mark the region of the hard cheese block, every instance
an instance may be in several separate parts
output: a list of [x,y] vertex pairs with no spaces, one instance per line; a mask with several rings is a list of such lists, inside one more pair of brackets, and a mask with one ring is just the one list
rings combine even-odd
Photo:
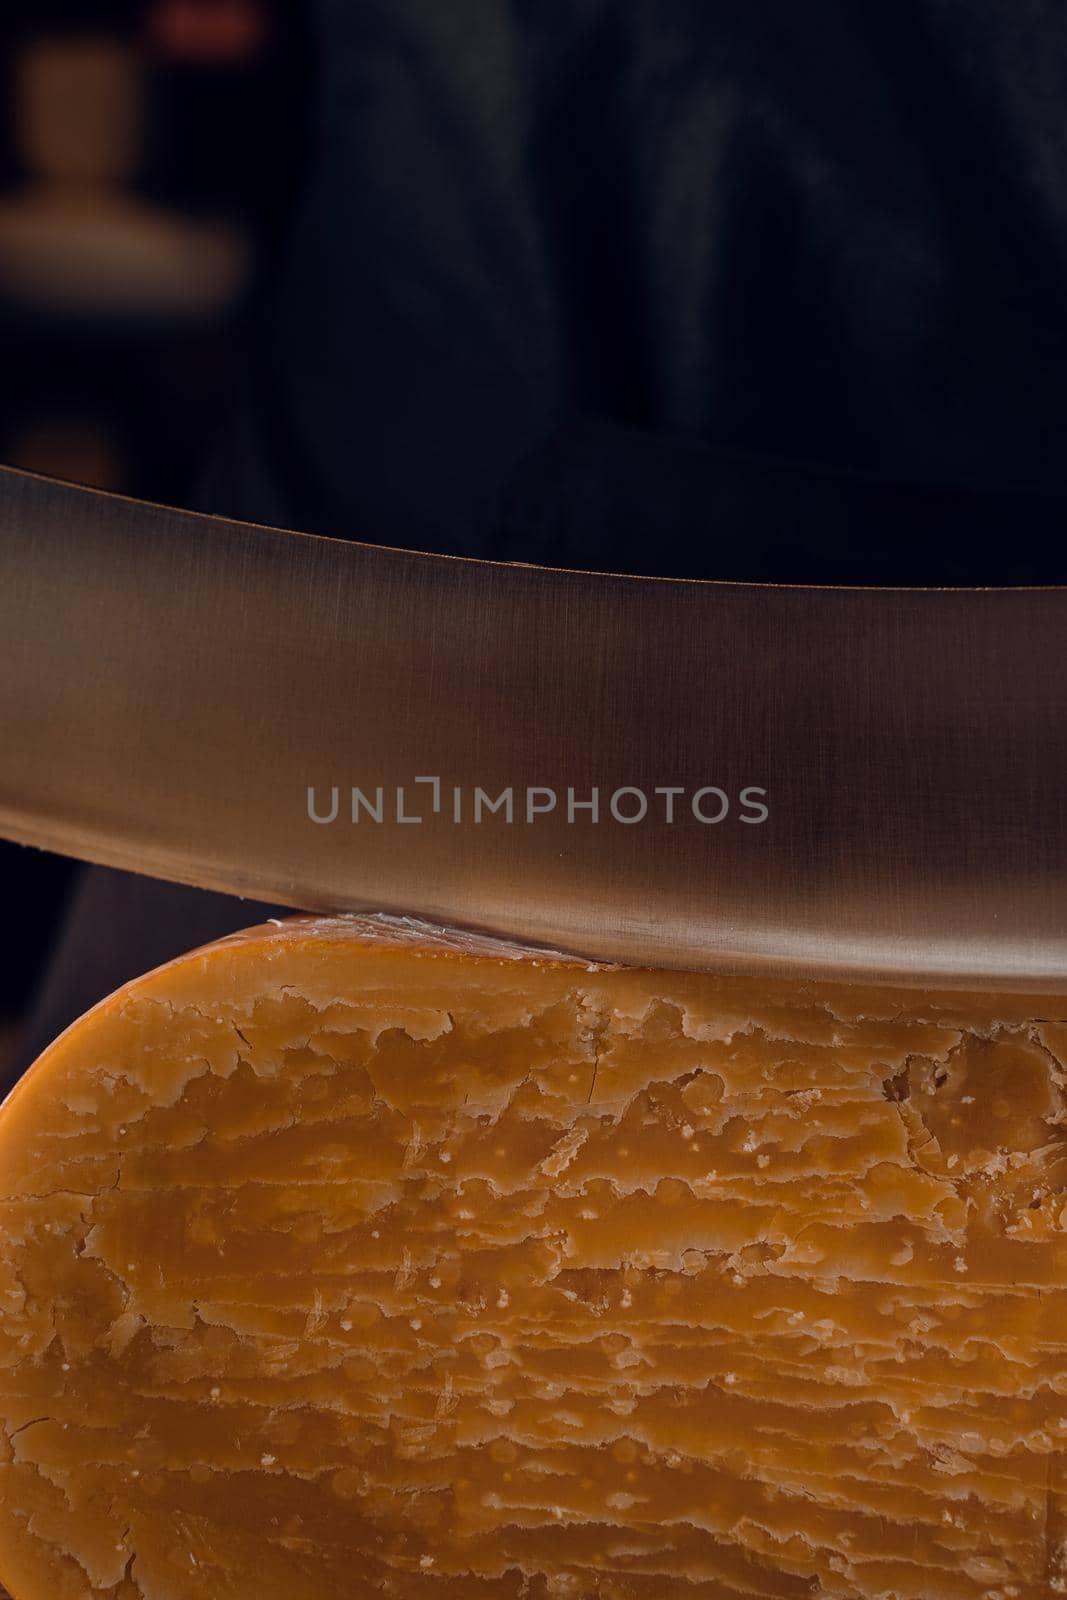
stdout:
[[799,985],[608,968],[360,919],[299,920],[222,941],[129,985],[68,1031],[19,1085],[0,1115],[0,1574],[17,1600],[405,1600],[797,1600],[808,1596],[1026,1600],[1067,1593],[1067,1194],[1064,1000]]

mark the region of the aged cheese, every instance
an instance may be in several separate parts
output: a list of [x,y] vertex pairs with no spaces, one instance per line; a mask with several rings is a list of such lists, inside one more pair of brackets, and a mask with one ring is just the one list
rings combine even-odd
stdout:
[[1067,1593],[1067,1166],[1064,1143],[1067,1006],[1062,998],[868,990],[614,969],[353,919],[299,919],[218,943],[128,986],[67,1032],[18,1086],[0,1115],[0,1577],[20,1600],[363,1600],[795,1600],[818,1595],[909,1600],[1036,1600]]

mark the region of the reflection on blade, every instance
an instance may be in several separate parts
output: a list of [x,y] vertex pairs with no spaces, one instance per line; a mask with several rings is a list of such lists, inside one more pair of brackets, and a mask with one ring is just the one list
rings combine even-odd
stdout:
[[905,981],[1067,984],[1067,590],[826,590],[640,579],[484,563],[390,550],[204,518],[0,470],[0,834],[86,859],[313,909],[383,908],[614,958],[729,970],[873,976]]

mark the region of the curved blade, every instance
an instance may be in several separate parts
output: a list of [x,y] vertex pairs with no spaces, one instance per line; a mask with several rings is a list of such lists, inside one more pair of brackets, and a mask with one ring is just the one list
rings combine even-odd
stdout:
[[652,580],[484,563],[320,539],[163,509],[7,471],[0,474],[0,732],[0,833],[94,861],[312,909],[382,908],[636,962],[919,981],[1067,984],[1067,590],[911,591],[789,588]]

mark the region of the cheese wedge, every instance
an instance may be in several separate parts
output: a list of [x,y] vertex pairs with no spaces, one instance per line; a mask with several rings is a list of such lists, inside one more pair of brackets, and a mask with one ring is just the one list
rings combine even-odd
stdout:
[[0,1113],[0,1571],[15,1600],[576,1600],[1045,1600],[1067,1592],[1067,1002],[1063,997],[872,989],[608,968],[385,919],[303,919],[225,939],[128,985],[68,1030],[18,1085]]

